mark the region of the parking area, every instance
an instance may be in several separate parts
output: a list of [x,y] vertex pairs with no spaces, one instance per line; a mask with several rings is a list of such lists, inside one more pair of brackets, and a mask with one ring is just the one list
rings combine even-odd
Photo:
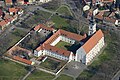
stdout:
[[81,72],[85,69],[86,69],[86,65],[83,64],[79,62],[71,61],[71,62],[67,64],[65,68],[63,69],[62,73],[76,78],[77,77],[78,77]]

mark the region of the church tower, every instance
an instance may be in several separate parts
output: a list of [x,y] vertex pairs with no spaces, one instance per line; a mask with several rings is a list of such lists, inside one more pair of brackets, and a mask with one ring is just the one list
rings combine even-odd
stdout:
[[89,21],[89,30],[88,34],[89,36],[93,35],[96,31],[96,24],[93,14],[91,18]]

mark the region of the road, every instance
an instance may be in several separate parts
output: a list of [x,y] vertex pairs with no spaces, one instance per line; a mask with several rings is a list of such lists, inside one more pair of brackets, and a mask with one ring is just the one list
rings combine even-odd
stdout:
[[120,70],[119,70],[111,80],[120,80]]
[[32,68],[23,78],[23,79],[20,80],[25,80],[35,69],[36,68]]

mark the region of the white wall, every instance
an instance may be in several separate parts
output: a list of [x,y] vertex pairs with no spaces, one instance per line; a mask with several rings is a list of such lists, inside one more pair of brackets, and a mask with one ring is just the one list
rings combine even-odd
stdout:
[[99,11],[98,8],[94,10],[93,11],[93,15],[95,16],[98,12]]
[[75,43],[75,40],[73,40],[64,36],[59,36],[55,41],[50,44],[51,46],[55,46],[59,41],[63,41],[68,43],[73,44]]
[[51,46],[55,46],[62,38],[62,36],[59,36],[55,41],[50,44]]
[[76,52],[76,56],[75,61],[81,62],[81,60],[83,64],[84,63],[86,62],[86,53],[83,48],[84,47],[80,47]]
[[94,45],[96,46],[88,53],[87,52],[86,59],[86,65],[90,63],[88,62],[91,62],[95,56],[99,53],[101,49],[104,45],[104,37],[102,37],[97,44],[98,45]]

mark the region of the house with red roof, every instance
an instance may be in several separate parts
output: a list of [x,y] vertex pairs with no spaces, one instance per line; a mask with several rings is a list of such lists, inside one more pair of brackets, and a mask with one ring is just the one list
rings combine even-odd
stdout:
[[6,5],[12,5],[13,4],[12,0],[5,0]]
[[81,62],[87,65],[89,64],[100,51],[105,44],[104,41],[104,35],[102,31],[100,30],[99,30],[94,34],[84,43],[82,47],[79,48],[76,52],[76,56],[75,61]]
[[17,0],[17,3],[23,5],[24,4],[24,0]]
[[23,10],[20,8],[9,8],[9,12],[11,16],[12,15],[19,14],[17,15],[23,14]]

